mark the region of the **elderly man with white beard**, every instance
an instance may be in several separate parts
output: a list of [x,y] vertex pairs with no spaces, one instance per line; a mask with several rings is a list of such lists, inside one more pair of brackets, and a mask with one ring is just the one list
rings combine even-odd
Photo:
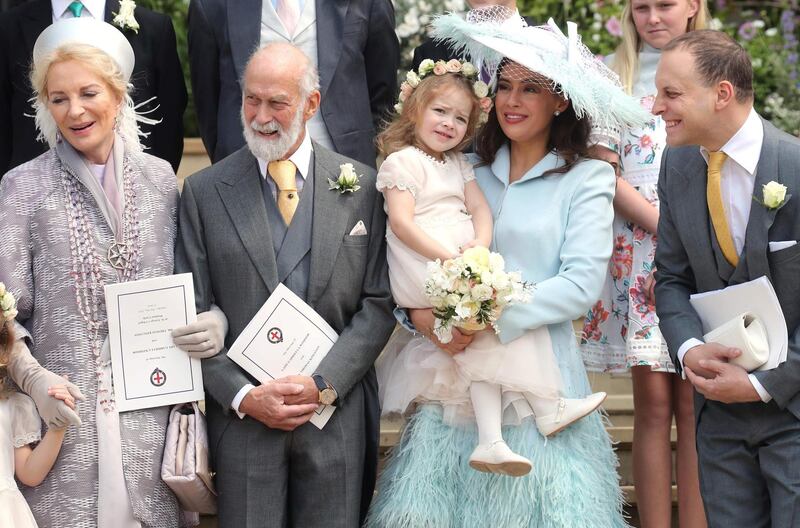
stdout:
[[[377,460],[368,444],[377,424],[365,411],[365,401],[374,397],[374,362],[393,328],[384,241],[385,221],[381,196],[375,189],[375,170],[331,151],[311,141],[304,125],[320,107],[319,78],[309,59],[295,46],[274,42],[252,54],[243,79],[242,119],[247,146],[186,180],[180,206],[176,271],[193,273],[197,309],[205,311],[213,302],[224,311],[230,324],[225,346],[231,345],[279,283],[283,283],[315,309],[339,333],[339,338],[312,376],[295,375],[261,384],[227,358],[226,350],[203,363],[212,462],[217,470],[220,525],[241,527],[284,526],[359,526],[363,495],[368,498],[373,492],[363,471]],[[335,403],[337,410],[322,431],[308,422],[319,403]],[[328,184],[347,179],[354,171],[360,177],[357,186]]]

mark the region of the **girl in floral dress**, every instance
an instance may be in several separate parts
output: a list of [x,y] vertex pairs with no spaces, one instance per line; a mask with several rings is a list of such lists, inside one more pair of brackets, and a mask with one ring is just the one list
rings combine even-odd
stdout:
[[[694,435],[693,391],[691,385],[677,376],[658,326],[653,293],[654,258],[657,239],[658,207],[657,184],[662,152],[666,145],[665,125],[661,117],[655,117],[642,128],[617,131],[596,131],[595,154],[616,166],[619,174],[615,199],[614,246],[603,296],[595,303],[586,317],[581,337],[581,349],[588,370],[616,373],[631,371],[635,409],[633,456],[638,511],[644,527],[671,527],[671,456],[670,433],[673,414],[678,428],[678,446],[677,473],[680,527],[705,526],[705,518],[700,498]],[[660,57],[660,48],[676,36],[705,26],[707,8],[705,0],[628,0],[623,11],[623,41],[607,61],[620,76],[627,91],[639,99],[642,106],[650,112],[656,95],[655,75]]]

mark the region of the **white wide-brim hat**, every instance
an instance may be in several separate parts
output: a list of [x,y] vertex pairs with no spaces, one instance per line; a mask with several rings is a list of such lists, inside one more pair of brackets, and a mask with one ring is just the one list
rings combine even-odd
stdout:
[[126,83],[130,80],[135,62],[135,55],[132,47],[121,31],[106,22],[89,17],[61,19],[49,26],[40,34],[35,43],[33,51],[33,60],[35,64],[61,46],[68,44],[85,44],[96,48],[108,54],[118,65]]
[[589,117],[595,127],[607,128],[634,127],[641,126],[653,118],[636,99],[625,93],[618,76],[598,59],[580,40],[576,24],[568,21],[568,36],[561,31],[552,19],[544,26],[528,26],[524,24],[509,23],[496,15],[502,11],[495,6],[469,12],[466,20],[455,14],[442,15],[434,19],[432,35],[436,40],[445,42],[458,51],[465,53],[495,78],[497,69],[506,58],[549,80],[553,89],[569,99],[578,118]]

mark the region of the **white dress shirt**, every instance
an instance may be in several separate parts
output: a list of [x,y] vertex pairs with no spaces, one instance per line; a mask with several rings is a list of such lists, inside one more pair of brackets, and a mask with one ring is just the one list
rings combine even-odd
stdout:
[[[305,131],[303,140],[296,150],[288,159],[294,163],[297,169],[295,179],[297,186],[298,196],[301,193],[307,176],[309,171],[313,149],[310,136],[307,129]],[[238,410],[242,401],[249,391],[255,388],[252,384],[248,383],[239,390],[231,403],[231,407],[241,419],[246,415]],[[277,194],[277,186],[272,178],[268,177],[267,168],[268,162],[256,157],[261,176],[266,179],[274,198]]]
[[[737,254],[741,254],[744,247],[747,224],[753,200],[756,172],[764,137],[764,131],[760,118],[753,108],[742,126],[725,144],[720,150],[728,156],[721,169],[721,194],[726,218]],[[700,340],[693,338],[683,343],[676,354],[682,366],[685,353],[693,347],[702,344]],[[764,402],[770,401],[771,397],[754,375],[750,374],[749,379]],[[700,153],[708,164],[708,150],[704,147],[700,147]]]
[[[81,0],[84,7],[81,13],[81,17],[89,17],[96,18],[100,20],[104,20],[105,14],[105,0]],[[62,19],[74,17],[68,7],[74,0],[51,0],[53,22]]]

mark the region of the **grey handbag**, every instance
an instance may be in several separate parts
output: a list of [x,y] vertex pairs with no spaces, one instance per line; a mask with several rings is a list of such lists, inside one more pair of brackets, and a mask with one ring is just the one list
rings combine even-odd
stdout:
[[174,492],[181,506],[185,511],[212,514],[217,513],[216,493],[212,479],[213,475],[209,463],[208,440],[205,417],[195,402],[175,405],[170,411],[166,434],[165,447],[162,461],[161,478]]

